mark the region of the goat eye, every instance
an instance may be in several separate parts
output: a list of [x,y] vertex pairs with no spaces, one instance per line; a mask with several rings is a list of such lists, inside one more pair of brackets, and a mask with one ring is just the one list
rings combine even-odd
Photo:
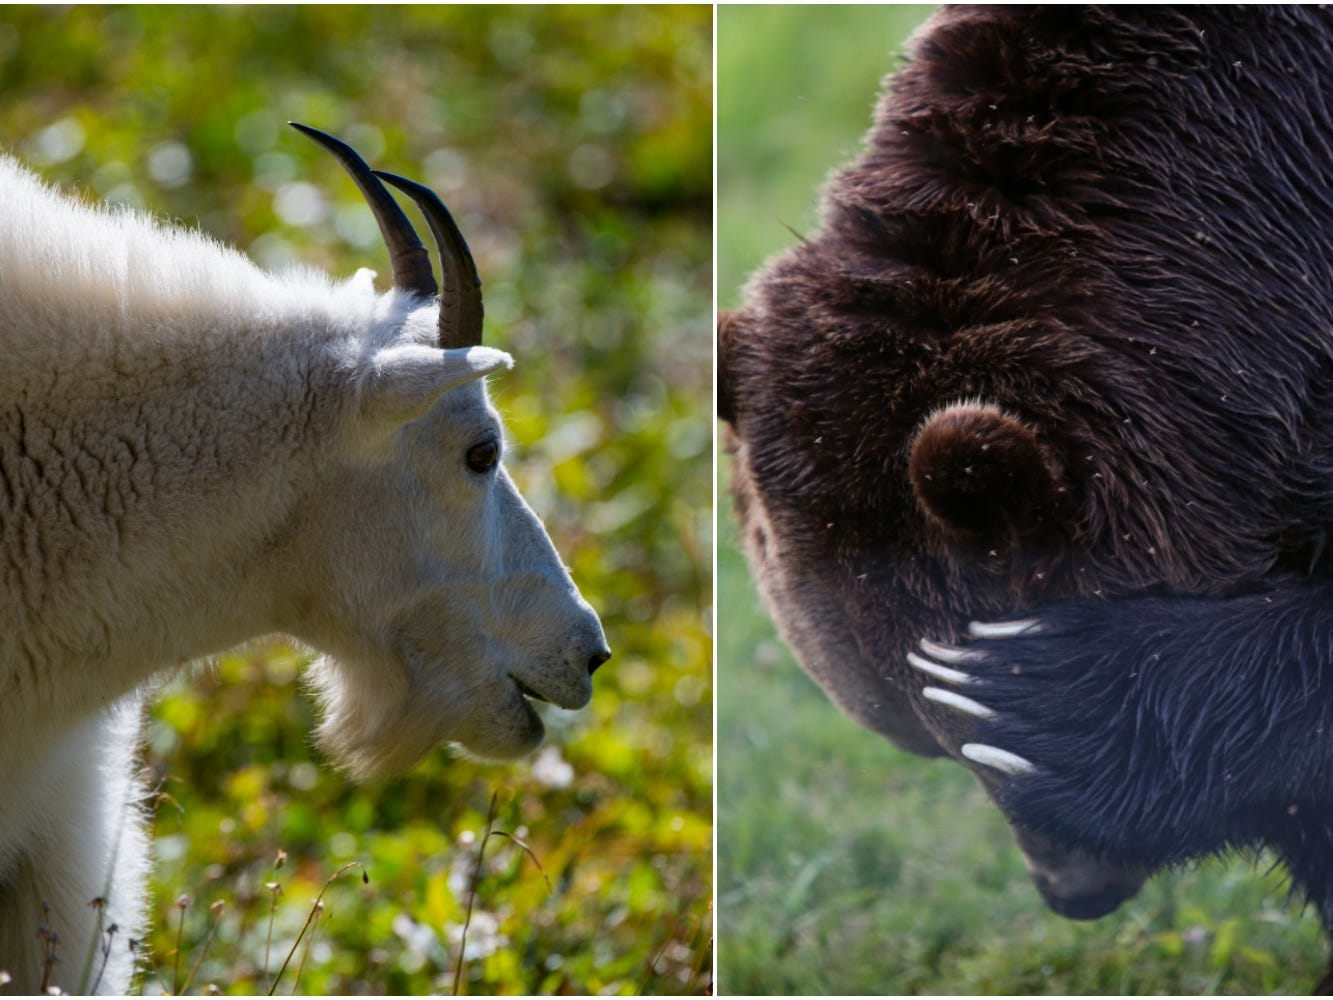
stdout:
[[484,473],[491,471],[496,465],[499,457],[499,446],[493,439],[472,446],[466,453],[466,463],[473,472]]

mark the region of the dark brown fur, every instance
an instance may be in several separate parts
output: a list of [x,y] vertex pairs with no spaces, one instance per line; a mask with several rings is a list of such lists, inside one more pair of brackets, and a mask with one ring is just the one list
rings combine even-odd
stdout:
[[[1326,543],[1333,502],[1333,108],[1333,16],[1319,9],[960,8],[941,10],[914,39],[909,64],[891,80],[860,159],[829,183],[820,230],[768,265],[749,286],[744,307],[719,322],[719,414],[730,426],[736,503],[749,556],[771,611],[805,667],[847,714],[911,751],[954,754],[975,726],[920,696],[921,680],[903,661],[920,637],[961,644],[968,621],[1010,618],[1070,597],[1104,609],[1143,595],[1190,598],[1203,614],[1226,615],[1230,597],[1272,589],[1299,605],[1331,572]],[[1158,865],[1236,844],[1301,842],[1285,855],[1328,919],[1333,918],[1333,882],[1297,856],[1329,833],[1327,819],[1300,831],[1216,817],[1216,843],[1182,821],[1177,846],[1134,852],[1132,822],[1091,844],[1076,821],[1001,797],[1024,821],[1020,834],[1037,860],[1087,876],[1068,907],[1102,894],[1081,916],[1112,907]],[[1239,697],[1263,684],[1268,663],[1219,663],[1213,684]],[[1129,774],[1124,794],[1160,799],[1159,775]],[[1108,740],[1132,743],[1134,731],[1107,731]],[[1188,717],[1190,693],[1169,690]],[[1119,638],[1099,635],[1113,661]],[[1253,729],[1281,729],[1280,713]]]

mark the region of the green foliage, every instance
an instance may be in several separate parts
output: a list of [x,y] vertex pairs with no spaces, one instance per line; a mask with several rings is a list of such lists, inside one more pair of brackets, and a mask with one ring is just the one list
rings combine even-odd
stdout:
[[[1318,922],[1285,901],[1282,877],[1263,860],[1233,859],[1158,877],[1114,915],[1091,923],[1071,923],[1048,912],[1032,886],[1005,822],[966,771],[951,762],[913,759],[842,717],[798,667],[758,605],[725,503],[720,503],[717,584],[723,627],[718,644],[718,780],[719,992],[727,994],[1066,994],[1308,992],[1322,968],[1325,946]],[[722,7],[718,11],[718,297],[724,306],[736,303],[740,283],[766,256],[788,245],[817,219],[815,190],[829,170],[852,159],[868,126],[879,79],[895,65],[891,54],[924,14],[920,8]]]
[[[517,369],[492,384],[513,441],[510,469],[602,619],[616,657],[596,675],[593,705],[580,714],[552,712],[549,743],[525,766],[490,765],[439,752],[397,782],[357,789],[329,771],[310,749],[311,712],[297,681],[306,654],[274,639],[228,655],[165,688],[150,719],[148,764],[157,778],[155,911],[145,992],[264,991],[299,938],[278,992],[699,993],[710,984],[711,803],[709,295],[711,282],[711,11],[706,7],[71,7],[0,11],[0,131],[5,147],[52,179],[193,224],[272,267],[298,261],[348,276],[360,265],[389,270],[376,229],[354,188],[327,154],[283,124],[298,119],[350,139],[374,164],[420,179],[442,192],[469,239],[486,287],[487,341],[515,354]],[[493,795],[495,828],[475,894],[461,982],[453,982],[473,872]]]

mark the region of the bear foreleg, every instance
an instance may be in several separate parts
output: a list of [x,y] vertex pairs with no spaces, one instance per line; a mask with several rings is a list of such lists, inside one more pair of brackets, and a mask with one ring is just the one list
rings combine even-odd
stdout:
[[959,650],[926,641],[913,657],[927,686],[926,698],[975,717],[974,732],[962,755],[1010,775],[997,789],[998,802],[1021,826],[1125,864],[1155,868],[1237,845],[1303,843],[1328,836],[1333,795],[1333,585],[1293,582],[1289,587],[1223,599],[1156,597],[1065,601],[1037,610],[1012,629],[974,626],[975,640]]

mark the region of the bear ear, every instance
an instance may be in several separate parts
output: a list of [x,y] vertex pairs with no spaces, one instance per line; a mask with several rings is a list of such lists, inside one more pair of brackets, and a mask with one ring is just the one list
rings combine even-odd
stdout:
[[732,352],[739,323],[735,313],[728,310],[720,310],[717,315],[716,336],[716,416],[734,427],[736,422],[732,389]]
[[978,401],[953,404],[930,415],[918,430],[911,447],[908,472],[919,507],[952,541],[1000,544],[1024,539],[1047,528],[1065,505],[1067,494],[1057,467],[1032,430],[1016,418],[987,403]]

